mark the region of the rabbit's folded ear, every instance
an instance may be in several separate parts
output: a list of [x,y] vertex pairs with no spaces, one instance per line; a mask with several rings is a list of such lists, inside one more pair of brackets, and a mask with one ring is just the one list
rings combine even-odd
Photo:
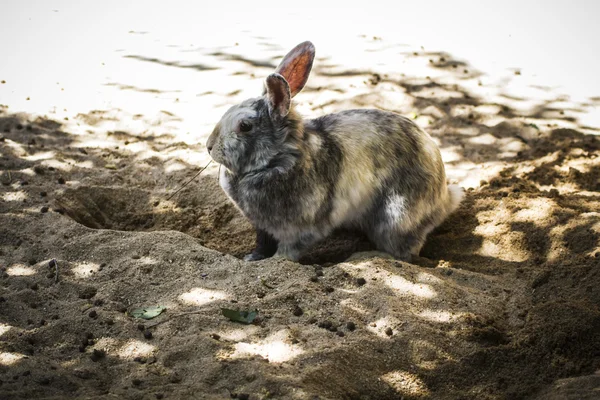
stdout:
[[302,90],[308,79],[312,66],[315,55],[315,47],[309,40],[298,45],[287,54],[280,63],[275,72],[279,74],[285,78],[289,85],[292,98]]
[[288,83],[282,75],[275,73],[267,77],[265,86],[266,96],[268,100],[269,113],[271,117],[276,119],[281,117],[285,117],[289,112],[291,101],[290,88]]

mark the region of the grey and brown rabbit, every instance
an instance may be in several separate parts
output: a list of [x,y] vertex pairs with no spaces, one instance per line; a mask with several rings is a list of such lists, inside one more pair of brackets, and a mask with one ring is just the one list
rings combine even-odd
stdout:
[[463,197],[462,188],[455,186],[447,186],[444,165],[438,148],[430,136],[408,119],[391,112],[372,109],[349,110],[304,121],[295,110],[291,99],[303,89],[311,70],[316,50],[311,42],[303,42],[285,56],[274,73],[266,78],[264,94],[260,97],[249,99],[229,109],[214,129],[207,142],[207,148],[212,158],[223,166],[219,179],[221,187],[257,230],[257,247],[245,260],[256,260],[276,255],[296,261],[310,247],[327,236],[336,228],[357,228],[365,232],[378,249],[386,252],[401,260],[409,260],[420,251],[428,234],[457,208]]

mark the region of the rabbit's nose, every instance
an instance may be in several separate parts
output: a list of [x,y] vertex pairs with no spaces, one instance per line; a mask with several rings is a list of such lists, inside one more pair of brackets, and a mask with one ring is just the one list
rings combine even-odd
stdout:
[[209,153],[212,151],[213,146],[214,145],[210,144],[208,146],[207,144],[207,149]]

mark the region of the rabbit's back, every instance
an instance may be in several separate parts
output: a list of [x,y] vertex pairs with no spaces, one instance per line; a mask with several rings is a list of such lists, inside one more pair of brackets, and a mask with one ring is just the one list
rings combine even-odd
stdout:
[[[339,171],[334,181],[329,182],[335,189],[331,202],[329,220],[333,226],[350,225],[355,221],[360,222],[364,214],[372,212],[373,206],[393,196],[403,205],[389,203],[390,212],[400,212],[400,208],[404,209],[406,214],[414,217],[415,223],[447,197],[444,169],[439,151],[431,138],[410,120],[395,113],[378,110],[350,110],[305,121],[305,127],[308,135],[307,139],[314,147],[323,146],[328,147],[327,141],[334,142],[340,149],[341,158],[336,159],[328,158],[315,160],[317,164],[322,163]],[[323,157],[327,157],[327,152],[315,152]],[[408,213],[408,208],[418,208]]]

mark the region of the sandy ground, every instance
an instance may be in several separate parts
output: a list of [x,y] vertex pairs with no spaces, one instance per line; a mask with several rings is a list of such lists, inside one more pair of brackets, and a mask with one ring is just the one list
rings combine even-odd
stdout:
[[[496,30],[496,56],[486,52],[480,35],[475,35],[463,54],[454,54],[464,27],[453,33],[453,23],[434,20],[445,35],[420,37],[409,22],[398,28],[389,18],[379,26],[372,12],[362,30],[341,21],[337,26],[349,32],[343,43],[324,26],[310,38],[299,31],[280,35],[263,25],[252,26],[238,9],[230,29],[223,29],[225,8],[162,14],[155,9],[105,3],[85,6],[32,2],[28,7],[5,3],[2,23],[11,30],[2,37],[3,52],[12,56],[0,69],[0,399],[63,398],[138,399],[269,399],[600,399],[600,91],[587,63],[570,60],[568,47],[556,42],[552,59],[565,60],[569,73],[526,45],[506,50],[512,41]],[[464,203],[428,240],[419,258],[412,265],[382,257],[361,234],[340,231],[297,263],[271,259],[249,264],[239,258],[251,250],[254,232],[218,188],[215,165],[170,200],[166,199],[208,161],[204,141],[221,114],[231,105],[259,93],[262,80],[291,46],[306,38],[315,41],[318,57],[306,89],[297,98],[300,110],[309,117],[349,108],[376,107],[410,116],[439,142],[450,179],[468,189]],[[222,317],[220,308],[259,311],[257,320],[246,326]],[[131,310],[151,304],[168,307],[162,315],[149,321],[132,318]],[[286,17],[273,20],[278,27],[302,17],[302,11],[288,10]],[[531,33],[534,39],[550,31]],[[313,23],[325,17],[312,14]],[[417,17],[426,10],[412,9]]]

